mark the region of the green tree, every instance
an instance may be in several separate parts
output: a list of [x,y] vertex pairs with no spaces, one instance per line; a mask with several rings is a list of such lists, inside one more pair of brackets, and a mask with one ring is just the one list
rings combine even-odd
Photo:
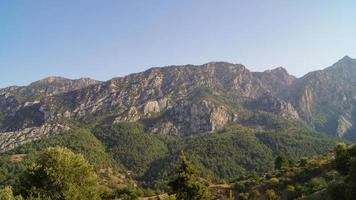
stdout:
[[8,186],[5,187],[1,189],[0,190],[0,200],[22,200],[24,199],[20,196],[16,196],[16,198],[13,193],[12,188]]
[[172,181],[171,180],[170,185],[174,193],[176,193],[176,199],[179,200],[205,200],[210,199],[210,194],[206,185],[199,181],[198,177],[196,176],[197,172],[198,172],[196,168],[186,157],[183,151],[182,151],[179,158],[180,158],[180,162],[177,168],[177,174],[176,178]]
[[349,162],[351,158],[350,152],[345,144],[341,143],[336,146],[334,150],[335,156],[335,160],[333,161],[333,165],[336,170],[341,174],[343,175],[347,175],[349,171],[350,164]]
[[285,158],[281,156],[277,156],[275,159],[275,164],[274,162],[275,166],[275,169],[281,169],[282,167],[283,166],[284,166],[286,162]]
[[23,195],[35,199],[70,200],[96,200],[101,198],[97,189],[97,177],[91,165],[86,161],[82,155],[75,154],[68,149],[59,147],[50,147],[40,155],[36,163],[32,164],[24,175],[20,185]]
[[347,185],[346,194],[347,198],[351,200],[351,199],[355,199],[356,195],[356,157],[353,157],[350,161],[350,167],[348,176],[346,177],[346,181]]
[[346,193],[345,191],[347,187],[348,186],[344,183],[343,182],[337,183],[334,182],[329,185],[328,184],[327,191],[329,195],[332,200],[346,200]]

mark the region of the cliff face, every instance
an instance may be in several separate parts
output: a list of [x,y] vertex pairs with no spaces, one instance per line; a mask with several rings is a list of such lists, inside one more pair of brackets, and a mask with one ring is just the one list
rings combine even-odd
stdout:
[[[55,124],[65,127],[69,127],[68,122],[85,123],[97,122],[103,120],[114,124],[127,121],[137,121],[142,122],[148,131],[159,134],[166,134],[185,135],[215,131],[221,129],[230,124],[250,125],[245,122],[251,119],[264,123],[265,118],[259,120],[259,114],[268,114],[290,120],[303,121],[317,130],[323,131],[341,137],[353,137],[352,131],[355,123],[356,73],[356,61],[346,56],[331,67],[321,71],[312,72],[301,78],[297,79],[282,68],[260,72],[251,72],[242,65],[220,62],[213,62],[198,66],[189,65],[158,68],[153,68],[144,72],[100,82],[89,79],[72,80],[56,77],[51,77],[23,87],[11,87],[0,90],[0,130],[8,135],[26,135],[29,129]],[[60,129],[49,129],[42,136],[54,134]]]

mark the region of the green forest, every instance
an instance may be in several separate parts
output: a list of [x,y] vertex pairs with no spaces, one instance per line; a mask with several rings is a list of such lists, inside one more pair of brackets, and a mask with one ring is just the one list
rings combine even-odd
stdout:
[[[62,167],[70,171],[73,166],[44,166],[46,159],[58,159],[59,155],[54,158],[43,158],[52,153],[72,157],[76,155],[87,171],[96,178],[90,181],[95,182],[95,198],[110,199],[120,198],[133,199],[146,196],[156,196],[162,194],[175,194],[170,182],[177,176],[177,167],[181,163],[183,150],[191,165],[197,170],[193,170],[197,181],[204,180],[199,184],[207,187],[214,185],[227,187],[226,191],[218,195],[228,198],[236,193],[235,185],[247,177],[260,177],[275,170],[275,158],[284,158],[282,170],[284,170],[287,162],[289,167],[299,167],[298,163],[302,159],[311,158],[317,155],[326,155],[331,152],[336,143],[334,139],[320,135],[301,126],[289,126],[279,128],[278,131],[265,131],[239,126],[231,126],[213,133],[199,134],[183,137],[168,135],[158,135],[147,132],[140,123],[121,123],[114,125],[99,125],[88,128],[76,128],[59,135],[22,145],[1,155],[0,160],[0,183],[3,193],[11,193],[18,198],[33,199],[73,199],[75,194],[67,194],[63,191],[58,192],[59,197],[52,196],[45,192],[49,188],[40,188],[49,183],[37,183],[38,176],[47,176],[46,167],[58,170]],[[65,164],[67,157],[62,160],[56,161],[49,160],[55,165]],[[55,185],[52,189],[57,187],[68,190],[75,190],[66,185],[62,186]],[[52,179],[40,181],[66,181],[62,176],[60,180],[52,180],[57,177],[48,177]],[[250,186],[241,191],[242,196],[249,191]],[[75,199],[92,199],[82,196]],[[210,198],[214,198],[215,193],[211,191]],[[78,183],[67,183],[70,185]]]

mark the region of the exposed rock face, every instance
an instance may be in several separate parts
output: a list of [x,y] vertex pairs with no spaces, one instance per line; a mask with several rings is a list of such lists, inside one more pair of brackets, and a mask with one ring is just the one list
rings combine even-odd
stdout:
[[294,108],[291,103],[283,101],[283,100],[277,97],[276,97],[269,93],[265,93],[265,94],[256,99],[251,102],[248,102],[248,105],[251,109],[259,111],[263,111],[271,113],[282,116],[286,118],[297,120],[299,119],[299,116],[297,112]]
[[166,98],[162,98],[164,99],[160,99],[157,101],[149,101],[144,104],[143,109],[143,115],[147,117],[148,117],[152,114],[161,112],[170,106],[169,104],[169,100]]
[[39,127],[27,128],[20,130],[19,130],[12,132],[8,132],[0,133],[0,152],[7,151],[5,150],[11,149],[21,144],[40,139],[44,137],[47,137],[53,134],[58,134],[64,131],[69,130],[69,127],[58,124],[45,124]]
[[[242,65],[223,62],[213,62],[197,66],[190,65],[153,68],[141,73],[137,73],[103,82],[87,79],[71,80],[58,77],[51,77],[23,87],[11,87],[0,90],[0,132],[15,132],[19,130],[36,129],[47,124],[60,124],[68,120],[83,122],[88,120],[105,119],[114,123],[139,121],[145,124],[147,130],[161,134],[168,134],[187,135],[195,133],[210,132],[220,129],[230,124],[237,123],[248,126],[244,123],[247,119],[248,115],[256,117],[262,112],[291,120],[302,120],[317,130],[326,132],[341,137],[345,137],[353,133],[356,116],[356,60],[346,57],[327,69],[310,73],[301,78],[292,77],[284,68],[278,68],[261,72],[251,72]],[[263,122],[270,119],[265,117],[257,122]]]
[[179,133],[179,131],[177,127],[171,122],[164,122],[158,125],[158,126],[151,129],[150,132],[156,133],[164,135],[178,135]]
[[144,115],[147,116],[152,113],[156,113],[160,112],[160,108],[158,102],[156,101],[149,101],[145,104],[144,109]]
[[337,125],[338,123],[337,128],[337,136],[341,138],[351,129],[353,125],[350,121],[351,121],[349,117],[341,116],[340,117],[338,120]]
[[178,105],[171,110],[170,115],[178,128],[182,132],[194,133],[207,132],[213,131],[221,128],[225,126],[228,122],[232,121],[232,114],[228,112],[227,108],[221,105],[217,105],[212,102],[205,100],[196,103],[186,102],[179,103]]

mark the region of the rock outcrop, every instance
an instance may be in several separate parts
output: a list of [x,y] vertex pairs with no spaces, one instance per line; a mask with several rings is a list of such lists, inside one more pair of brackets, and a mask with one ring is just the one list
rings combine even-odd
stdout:
[[58,124],[45,124],[39,127],[26,128],[21,130],[19,130],[12,132],[8,132],[0,133],[0,153],[13,148],[19,145],[32,141],[36,140],[53,135],[61,133],[70,129],[69,127]]
[[232,121],[232,115],[225,106],[216,104],[207,100],[203,100],[195,103],[185,101],[181,102],[170,111],[169,114],[175,125],[181,132],[190,133],[196,133],[209,132],[217,130],[222,128],[228,123]]

